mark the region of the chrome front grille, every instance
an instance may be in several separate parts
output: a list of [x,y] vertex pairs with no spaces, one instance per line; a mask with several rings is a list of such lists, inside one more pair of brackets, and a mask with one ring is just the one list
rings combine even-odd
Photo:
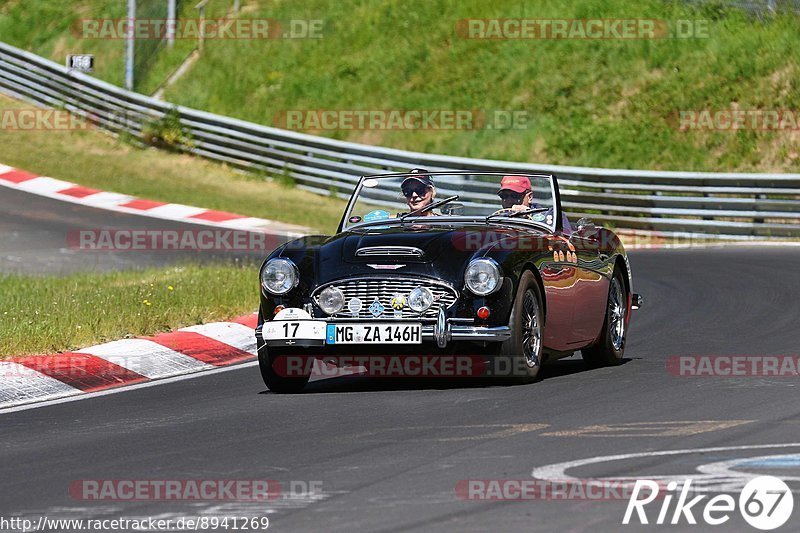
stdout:
[[[343,310],[332,316],[336,318],[393,319],[411,319],[416,318],[435,319],[440,305],[447,309],[454,305],[458,297],[457,291],[448,285],[440,282],[426,279],[398,278],[387,277],[382,279],[368,278],[352,278],[329,283],[319,287],[314,291],[312,297],[315,303],[319,304],[317,296],[325,287],[333,286],[339,288],[345,295],[345,306]],[[434,303],[424,313],[420,314],[410,309],[407,304],[402,311],[402,315],[397,318],[391,305],[392,298],[398,294],[408,297],[410,291],[419,286],[427,287],[434,296]],[[375,317],[370,313],[369,307],[376,298],[385,309],[381,316]],[[363,306],[356,316],[348,310],[348,302],[354,298],[359,298]]]

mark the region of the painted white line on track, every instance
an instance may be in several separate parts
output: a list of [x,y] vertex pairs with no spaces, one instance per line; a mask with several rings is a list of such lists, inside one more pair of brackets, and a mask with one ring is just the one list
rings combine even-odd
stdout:
[[[800,447],[800,442],[779,444],[747,445],[641,452],[603,456],[564,462],[533,468],[532,478],[550,481],[579,483],[585,479],[566,474],[568,470],[595,464],[632,459],[732,451],[790,448]],[[749,480],[761,474],[745,472],[725,471],[718,469],[722,473],[692,473],[660,475],[646,474],[635,476],[591,477],[593,481],[613,483],[618,486],[622,482],[633,486],[637,479],[647,479],[656,481],[665,485],[672,481],[680,483],[688,479],[693,481],[693,490],[700,492],[739,492]],[[700,471],[700,464],[696,471]]]
[[[752,463],[762,462],[767,464],[771,461],[778,462],[782,460],[800,459],[800,455],[796,454],[782,454],[780,455],[769,455],[756,457],[740,458],[729,460],[710,463],[698,466],[697,470],[703,474],[717,476],[733,476],[742,472],[734,467],[753,467]],[[780,476],[784,480],[800,480],[800,477],[794,476]]]

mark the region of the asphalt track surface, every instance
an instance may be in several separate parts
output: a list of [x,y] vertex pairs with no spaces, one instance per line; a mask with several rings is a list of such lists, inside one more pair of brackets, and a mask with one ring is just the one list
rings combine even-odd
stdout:
[[61,201],[0,186],[0,273],[56,274],[61,275],[82,271],[106,271],[168,265],[183,262],[198,262],[248,260],[257,261],[267,254],[262,251],[169,251],[165,250],[123,251],[90,251],[77,249],[70,237],[81,231],[110,229],[123,230],[192,230],[209,229],[205,226],[125,214]]
[[[483,385],[469,382],[351,377],[316,381],[301,395],[276,395],[266,390],[254,365],[170,383],[0,415],[0,517],[125,518],[198,516],[269,516],[273,531],[622,531],[629,530],[702,531],[706,526],[620,526],[628,501],[469,501],[458,498],[455,486],[463,479],[531,479],[533,468],[605,455],[671,450],[792,443],[800,442],[800,405],[796,377],[688,378],[668,374],[665,361],[675,355],[798,355],[800,304],[800,254],[797,248],[752,248],[632,251],[635,289],[646,296],[646,306],[634,316],[624,365],[589,371],[577,356],[544,367],[542,381],[524,386]],[[136,502],[84,501],[68,496],[70,482],[85,479],[278,479],[287,489],[290,481],[318,481],[323,485],[320,496],[287,495],[269,503],[140,501]],[[800,452],[800,446],[774,450],[743,449],[604,462],[566,472],[579,477],[686,475],[690,478],[699,464],[774,454]],[[737,513],[719,531],[754,531]],[[793,517],[782,530],[800,529],[798,483],[790,481],[797,500]],[[772,473],[782,477],[799,476],[797,460]],[[647,515],[654,521],[658,507]]]

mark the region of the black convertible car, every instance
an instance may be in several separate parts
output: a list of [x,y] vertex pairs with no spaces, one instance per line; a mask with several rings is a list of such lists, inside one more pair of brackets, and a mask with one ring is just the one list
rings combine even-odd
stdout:
[[282,357],[313,359],[345,354],[390,354],[396,358],[416,353],[481,356],[491,370],[497,361],[506,361],[507,379],[523,383],[535,379],[544,360],[572,355],[578,349],[591,366],[619,363],[623,355],[630,312],[641,304],[641,297],[633,293],[630,266],[622,244],[613,232],[582,218],[574,229],[562,210],[555,176],[482,172],[429,172],[419,169],[407,174],[364,176],[356,186],[335,236],[312,235],[284,244],[270,254],[260,269],[261,297],[256,335],[261,373],[268,388],[276,392],[298,392],[307,384],[312,367],[300,365],[289,373]]

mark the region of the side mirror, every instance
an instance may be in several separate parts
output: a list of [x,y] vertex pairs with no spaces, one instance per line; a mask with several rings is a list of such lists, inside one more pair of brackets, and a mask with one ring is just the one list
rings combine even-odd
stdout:
[[589,234],[593,234],[597,233],[598,229],[594,222],[590,218],[582,217],[577,223],[577,230],[584,233]]
[[442,215],[453,216],[458,216],[463,215],[464,211],[464,204],[456,202],[452,202],[441,207],[441,211]]

